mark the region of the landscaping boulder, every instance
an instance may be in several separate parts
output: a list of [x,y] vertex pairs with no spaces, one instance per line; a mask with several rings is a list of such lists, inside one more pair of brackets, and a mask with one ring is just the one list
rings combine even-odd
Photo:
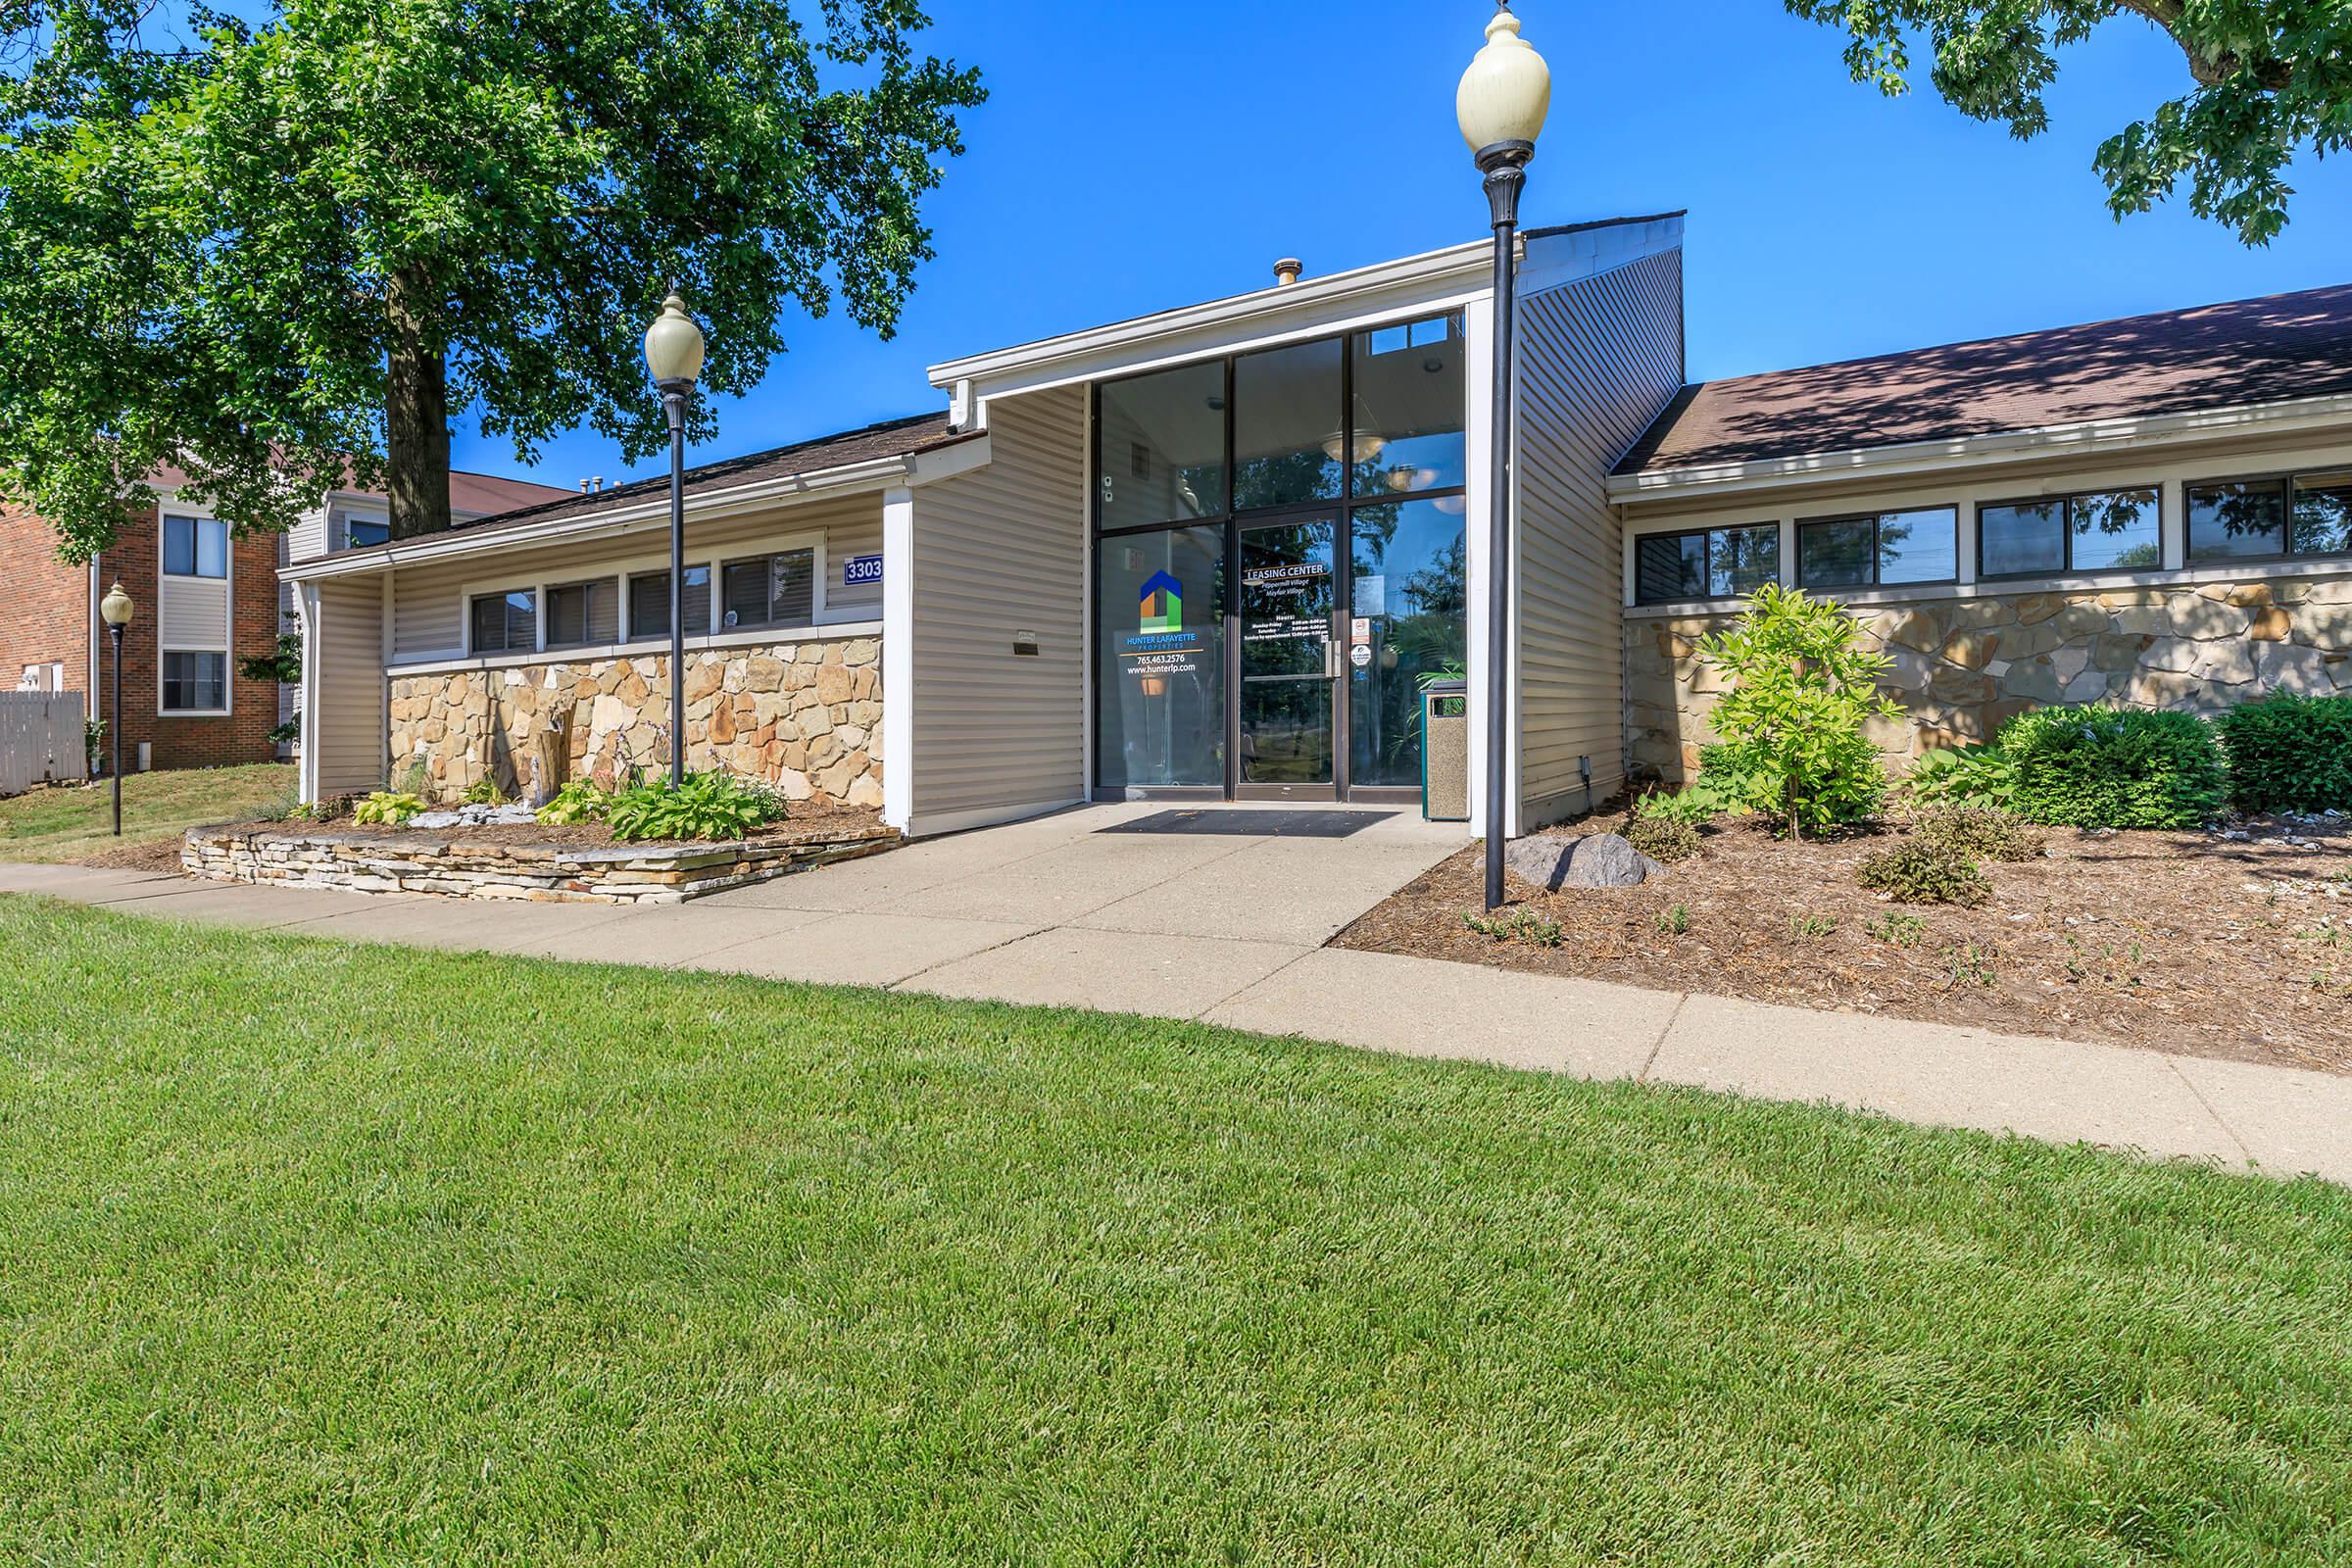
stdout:
[[1505,858],[1514,874],[1548,893],[1565,888],[1603,888],[1639,885],[1664,872],[1665,866],[1635,849],[1622,835],[1610,833],[1575,838],[1539,834],[1511,842]]

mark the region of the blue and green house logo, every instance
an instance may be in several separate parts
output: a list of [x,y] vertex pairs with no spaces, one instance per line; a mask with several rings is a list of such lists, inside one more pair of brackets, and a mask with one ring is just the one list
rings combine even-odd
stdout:
[[1140,632],[1147,634],[1179,633],[1183,628],[1182,584],[1167,571],[1158,571],[1142,585],[1140,600]]

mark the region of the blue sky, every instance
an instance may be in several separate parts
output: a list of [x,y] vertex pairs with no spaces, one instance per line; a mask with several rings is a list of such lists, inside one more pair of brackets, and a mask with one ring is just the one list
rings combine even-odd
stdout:
[[[2049,133],[2029,144],[1960,116],[1926,87],[1898,102],[1846,78],[1837,33],[1789,18],[1775,0],[1519,0],[1527,34],[1553,66],[1554,108],[1527,196],[1531,224],[1686,208],[1690,372],[1700,379],[2344,281],[2352,240],[2352,163],[2303,164],[2289,230],[2266,250],[2249,250],[2179,202],[2119,224],[2107,216],[2090,157],[2100,139],[2186,86],[2177,50],[2151,26],[2119,20],[2063,58]],[[928,207],[938,245],[895,340],[886,344],[842,319],[786,318],[789,349],[755,394],[721,409],[721,437],[694,459],[731,456],[935,406],[924,367],[956,356],[1264,285],[1276,257],[1296,253],[1318,274],[1483,236],[1486,207],[1452,121],[1453,88],[1492,10],[1485,0],[1206,0],[1108,7],[1070,0],[934,0],[933,50],[981,67],[993,100],[967,119],[967,149]],[[532,467],[460,424],[456,463],[569,486],[585,476],[624,477],[615,449],[589,433],[552,443]]]

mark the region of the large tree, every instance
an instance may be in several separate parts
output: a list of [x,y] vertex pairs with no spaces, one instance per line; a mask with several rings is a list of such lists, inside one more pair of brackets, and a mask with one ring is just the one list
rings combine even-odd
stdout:
[[[240,527],[283,527],[328,474],[385,488],[402,537],[448,524],[449,417],[470,415],[526,460],[550,434],[585,423],[637,459],[666,439],[658,400],[645,381],[638,337],[673,279],[709,329],[708,389],[747,390],[781,350],[787,306],[822,316],[839,293],[853,318],[888,336],[931,242],[918,208],[961,144],[955,112],[982,100],[976,74],[916,51],[927,20],[913,0],[275,0],[248,20],[201,10],[163,24],[147,0],[0,0],[7,68],[0,75],[0,495],[53,519],[69,560],[102,549],[148,478],[170,466]],[[693,433],[712,433],[707,401]]]
[[2337,153],[2352,140],[2352,4],[2344,0],[1785,0],[1790,12],[1847,32],[1846,61],[1855,78],[1897,96],[1908,90],[1911,38],[1924,35],[1935,53],[1931,80],[1945,99],[1973,118],[2004,123],[2022,140],[2047,129],[2045,91],[2057,74],[2056,50],[2087,38],[2098,24],[2122,18],[2159,28],[2180,48],[2191,89],[2104,141],[2094,157],[2117,218],[2146,211],[2187,178],[2194,212],[2232,226],[2247,245],[2266,243],[2285,225],[2290,189],[2281,172],[2301,149]]

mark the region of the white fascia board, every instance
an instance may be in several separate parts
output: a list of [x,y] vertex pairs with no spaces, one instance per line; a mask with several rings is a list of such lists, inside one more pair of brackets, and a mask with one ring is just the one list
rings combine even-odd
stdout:
[[1639,221],[1598,224],[1530,237],[1518,274],[1517,291],[1520,298],[1543,293],[1593,278],[1648,257],[1681,248],[1685,219],[1674,214]]
[[1458,303],[1491,288],[1492,243],[1483,241],[1119,322],[937,365],[929,372],[933,386],[948,390],[969,382],[980,398],[996,397],[1050,388],[1286,339],[1326,335],[1348,325],[1425,306]]
[[[662,493],[650,500],[590,515],[429,535],[296,563],[279,572],[285,581],[313,581],[473,555],[591,540],[667,527],[669,499]],[[825,470],[764,480],[727,490],[688,496],[685,510],[690,520],[710,520],[815,499],[931,483],[990,461],[985,437],[931,451],[874,460]],[[940,460],[927,467],[923,459]]]
[[1612,477],[1606,482],[1609,499],[1619,504],[1692,499],[1809,486],[1854,478],[1890,478],[1943,473],[2046,458],[2096,455],[2119,449],[2142,450],[2189,445],[2236,435],[2292,434],[2352,421],[2352,395],[2139,417],[2088,421],[1940,441],[1915,443],[1746,463],[1672,468]]

